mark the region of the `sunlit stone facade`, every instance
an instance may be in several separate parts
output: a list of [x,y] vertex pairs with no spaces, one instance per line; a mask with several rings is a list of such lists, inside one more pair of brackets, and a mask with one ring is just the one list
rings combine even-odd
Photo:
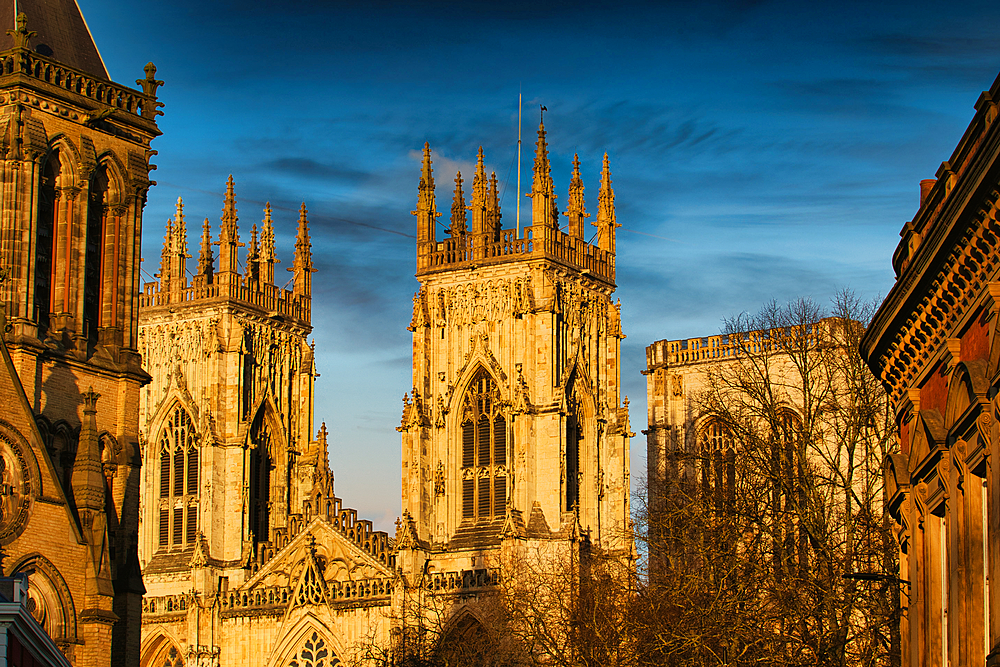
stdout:
[[[605,155],[596,220],[597,243],[585,241],[583,183],[576,161],[564,218],[557,211],[544,126],[539,127],[535,158],[530,226],[502,225],[496,177],[488,178],[481,150],[467,205],[461,174],[456,178],[447,237],[437,239],[438,218],[430,149],[425,146],[417,209],[417,276],[421,287],[413,299],[413,376],[399,428],[402,436],[402,525],[397,537],[397,559],[408,591],[428,582],[488,579],[503,550],[528,545],[572,549],[584,543],[608,552],[629,555],[629,427],[627,403],[620,391],[621,306],[613,301],[616,221],[609,166]],[[474,607],[457,601],[448,611],[452,619],[475,613]],[[454,585],[431,588],[450,596]]]
[[207,665],[234,666],[307,665],[304,655],[325,655],[327,667],[348,661],[359,642],[387,637],[393,577],[389,539],[335,497],[324,424],[317,432],[313,422],[315,367],[310,343],[312,260],[306,206],[300,208],[290,290],[275,285],[275,232],[268,206],[259,230],[254,224],[246,244],[240,240],[234,184],[229,178],[217,241],[206,218],[196,268],[188,280],[187,226],[181,201],[167,225],[157,282],[147,283],[140,299],[139,349],[152,381],[142,389],[139,402],[143,452],[141,524],[139,552],[147,594],[143,601],[143,666]]

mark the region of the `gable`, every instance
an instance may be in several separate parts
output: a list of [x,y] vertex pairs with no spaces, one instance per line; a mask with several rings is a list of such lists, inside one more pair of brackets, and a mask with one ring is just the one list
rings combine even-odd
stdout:
[[328,588],[330,601],[339,599],[344,591],[355,588],[359,583],[365,586],[382,586],[386,581],[394,578],[394,573],[375,558],[360,548],[321,517],[317,517],[262,567],[240,588],[240,592],[252,592],[260,589],[277,587],[296,589],[314,552],[324,584]]

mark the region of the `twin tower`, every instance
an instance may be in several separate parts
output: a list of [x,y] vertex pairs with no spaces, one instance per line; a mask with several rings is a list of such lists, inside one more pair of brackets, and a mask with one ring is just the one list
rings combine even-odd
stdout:
[[430,148],[425,145],[417,208],[417,274],[421,289],[413,297],[413,343],[412,392],[405,397],[402,421],[402,528],[396,544],[404,573],[425,566],[428,573],[474,569],[508,541],[585,543],[618,553],[629,553],[629,430],[627,398],[623,404],[620,383],[621,304],[614,304],[616,219],[608,158],[604,157],[594,245],[584,238],[584,188],[576,158],[566,207],[567,231],[563,231],[552,180],[544,125],[539,126],[533,172],[531,224],[519,229],[502,227],[496,175],[488,178],[480,148],[469,206],[458,174],[446,238],[437,239],[438,217]]

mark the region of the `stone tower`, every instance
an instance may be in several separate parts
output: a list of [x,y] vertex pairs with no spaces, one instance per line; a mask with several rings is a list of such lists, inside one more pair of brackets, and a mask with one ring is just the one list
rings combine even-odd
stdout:
[[[227,183],[217,241],[207,218],[203,224],[196,264],[189,249],[183,201],[178,200],[175,214],[167,223],[156,282],[147,283],[140,299],[139,348],[152,381],[141,390],[139,408],[143,450],[140,558],[147,594],[144,600],[142,665],[175,665],[179,655],[192,664],[239,665],[284,664],[308,642],[324,642],[327,649],[345,656],[350,638],[364,633],[362,610],[388,604],[391,569],[388,535],[376,531],[335,497],[324,425],[316,434],[313,421],[315,367],[310,343],[312,254],[306,205],[299,210],[289,290],[275,283],[276,244],[270,204],[265,207],[260,227],[253,225],[248,239],[241,239],[232,177]],[[356,584],[360,575],[372,580],[365,592],[351,591],[354,608],[332,607],[337,586]],[[333,564],[354,563],[347,569]]]
[[[237,586],[245,576],[244,566],[270,543],[273,529],[286,527],[290,508],[298,508],[313,485],[312,475],[297,474],[306,461],[317,462],[326,443],[313,440],[314,356],[306,337],[311,332],[311,250],[305,206],[300,213],[294,263],[294,289],[274,285],[275,239],[270,207],[265,208],[260,234],[254,224],[246,254],[246,273],[238,271],[240,241],[234,185],[229,177],[218,240],[213,243],[208,218],[204,222],[196,271],[188,284],[187,225],[181,199],[167,225],[157,282],[147,283],[140,299],[139,347],[152,380],[141,392],[140,425],[147,464],[143,469],[142,531],[139,550],[149,591],[156,594],[179,578],[197,578],[190,565],[196,548],[218,564],[215,569]],[[194,580],[185,584],[199,591],[205,582]]]
[[[403,571],[416,577],[428,558],[427,573],[477,568],[506,540],[578,542],[583,539],[606,551],[629,553],[629,427],[627,405],[620,393],[620,304],[614,304],[616,219],[609,164],[605,154],[596,219],[596,244],[584,238],[585,210],[579,164],[575,159],[565,214],[559,215],[550,169],[544,124],[539,126],[534,165],[531,224],[520,234],[502,226],[496,175],[487,176],[481,148],[472,182],[470,205],[466,203],[461,174],[457,175],[447,236],[439,241],[430,148],[425,144],[417,207],[417,275],[421,288],[413,299],[413,390],[404,399],[402,423],[402,535],[396,539]],[[560,231],[562,216],[569,220],[567,232]]]
[[0,0],[0,225],[0,284],[5,322],[0,367],[0,389],[6,408],[0,419],[0,543],[6,553],[2,574],[29,572],[33,614],[72,662],[79,665],[135,664],[138,660],[142,587],[137,557],[139,484],[138,405],[140,387],[148,380],[137,352],[139,244],[143,209],[150,182],[150,141],[158,135],[155,68],[150,63],[135,90],[112,82],[76,3],[70,0]]

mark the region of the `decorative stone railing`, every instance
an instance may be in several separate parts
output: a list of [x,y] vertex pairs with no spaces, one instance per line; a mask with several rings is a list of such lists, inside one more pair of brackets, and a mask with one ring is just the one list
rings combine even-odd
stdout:
[[552,228],[535,228],[530,226],[523,229],[523,237],[517,237],[516,230],[502,230],[499,240],[492,234],[466,234],[437,241],[435,250],[418,255],[418,272],[431,271],[441,268],[459,268],[463,265],[505,262],[515,258],[527,258],[542,257],[552,259],[579,269],[588,271],[601,278],[613,282],[615,276],[614,255],[596,246]]
[[144,616],[174,613],[181,612],[186,612],[192,601],[191,595],[187,594],[177,594],[173,595],[150,597],[143,597],[142,602],[142,613]]
[[148,68],[146,80],[140,80],[149,91],[140,91],[106,81],[67,66],[24,48],[16,48],[0,54],[0,76],[19,74],[44,82],[132,115],[151,120],[158,114],[157,107],[161,105],[156,100],[155,90],[161,82],[155,82],[155,68]]
[[499,568],[482,568],[484,569],[431,573],[428,578],[426,584],[427,589],[433,592],[452,593],[492,588],[500,583],[500,573]]
[[389,536],[383,531],[374,531],[372,521],[358,519],[356,510],[342,507],[342,499],[334,497],[317,513],[312,511],[312,505],[308,505],[309,509],[306,513],[290,515],[288,526],[274,529],[271,541],[258,546],[256,557],[251,564],[251,572],[254,573],[303,531],[308,524],[316,517],[320,518],[386,567],[392,569],[395,561]]
[[[657,341],[648,348],[647,366],[651,368],[665,364],[678,364],[729,359],[746,354],[772,354],[785,348],[784,342],[794,335],[792,331],[775,330],[770,332],[756,331],[742,334],[742,340],[737,340],[731,335],[721,335],[679,340],[665,340]],[[807,333],[813,345],[818,341],[817,331],[811,330]]]
[[143,292],[139,298],[140,308],[148,308],[176,304],[180,305],[202,300],[227,299],[242,302],[282,316],[305,321],[309,321],[311,314],[311,303],[309,299],[299,297],[291,291],[269,283],[246,283],[242,281],[238,284],[234,283],[222,284],[218,283],[202,286],[191,286],[183,288],[173,293],[163,290],[158,282],[145,283]]

